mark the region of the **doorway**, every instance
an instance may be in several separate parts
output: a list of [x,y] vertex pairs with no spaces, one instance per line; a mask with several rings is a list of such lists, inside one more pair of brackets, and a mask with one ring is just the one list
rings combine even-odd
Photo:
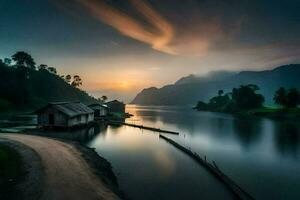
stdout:
[[49,125],[54,125],[54,114],[49,114]]

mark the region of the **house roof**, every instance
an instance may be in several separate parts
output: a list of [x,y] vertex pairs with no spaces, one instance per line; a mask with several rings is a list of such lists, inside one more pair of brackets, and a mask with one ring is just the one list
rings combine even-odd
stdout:
[[91,104],[87,106],[90,107],[99,106],[104,108],[108,108],[109,107],[105,104],[97,103],[93,103],[95,104]]
[[110,101],[105,104],[109,104],[107,105],[111,104],[116,104],[116,103],[120,104],[124,104],[124,103],[117,100],[112,100],[114,101]]
[[36,111],[36,113],[38,113],[42,112],[45,108],[52,107],[56,109],[70,117],[74,117],[80,115],[93,113],[94,112],[92,109],[80,102],[53,102],[51,103],[50,103],[46,106]]

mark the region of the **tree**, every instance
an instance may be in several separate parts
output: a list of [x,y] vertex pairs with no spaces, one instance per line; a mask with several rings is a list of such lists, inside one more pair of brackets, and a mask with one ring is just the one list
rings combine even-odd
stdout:
[[218,93],[219,96],[221,96],[225,93],[224,92],[223,90],[219,90]]
[[286,106],[290,108],[294,108],[298,106],[300,103],[300,95],[297,89],[295,88],[293,88],[289,90],[286,96]]
[[33,58],[27,53],[23,51],[20,51],[16,53],[12,56],[12,59],[16,62],[17,66],[24,67],[31,69],[35,69],[35,62]]
[[257,94],[256,91],[259,90],[259,87],[255,85],[249,84],[251,85],[242,85],[238,88],[234,88],[232,91],[232,100],[237,110],[245,110],[257,108],[262,107],[263,101],[264,103],[264,98],[261,94]]
[[48,67],[48,69],[47,69],[50,73],[57,74],[57,72],[56,68],[52,67]]
[[285,88],[282,87],[280,88],[276,91],[273,99],[276,105],[277,104],[282,106],[286,106],[287,100],[287,93],[285,89]]
[[79,75],[75,75],[73,76],[73,80],[71,84],[71,85],[75,87],[80,87],[82,84],[82,80]]
[[107,96],[103,95],[101,98],[102,102],[106,102],[107,98],[108,100]]
[[64,79],[68,84],[70,84],[72,77],[71,75],[66,75]]
[[4,64],[7,64],[5,65],[10,66],[12,61],[12,60],[8,58],[4,58]]
[[40,71],[45,70],[49,67],[45,64],[40,64],[38,67],[39,72]]

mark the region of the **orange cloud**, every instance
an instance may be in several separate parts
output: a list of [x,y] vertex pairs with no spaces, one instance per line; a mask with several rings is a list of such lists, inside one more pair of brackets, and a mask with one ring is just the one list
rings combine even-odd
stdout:
[[168,45],[174,37],[174,31],[172,25],[151,7],[146,1],[140,0],[130,0],[131,4],[146,18],[153,27],[153,29],[151,29],[132,17],[125,13],[109,5],[103,0],[75,0],[77,1],[91,12],[93,16],[105,23],[113,27],[123,34],[132,38],[151,45],[155,49],[164,52],[174,54],[176,53],[168,47]]
[[55,0],[51,0],[59,7],[69,11],[71,14],[73,10],[73,15],[81,9],[86,10],[91,16],[104,23],[112,27],[122,34],[131,38],[150,45],[154,49],[168,54],[177,55],[184,55],[201,56],[205,55],[214,42],[215,42],[221,37],[223,33],[217,21],[212,19],[203,18],[200,10],[191,9],[191,13],[187,20],[189,22],[195,22],[193,23],[177,24],[173,24],[156,10],[150,4],[147,0],[127,0],[135,11],[144,19],[142,20],[129,14],[130,13],[113,6],[112,4],[106,3],[109,1],[103,0],[70,0],[67,2]]

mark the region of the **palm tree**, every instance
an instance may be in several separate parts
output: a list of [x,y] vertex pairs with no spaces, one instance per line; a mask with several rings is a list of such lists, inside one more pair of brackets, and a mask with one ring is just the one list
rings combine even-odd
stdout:
[[287,100],[287,93],[285,89],[285,88],[282,87],[280,88],[276,91],[274,96],[273,99],[275,103],[281,106],[286,106]]
[[300,101],[300,95],[299,91],[295,88],[293,88],[289,90],[287,94],[287,106],[290,108],[295,108],[299,105]]

